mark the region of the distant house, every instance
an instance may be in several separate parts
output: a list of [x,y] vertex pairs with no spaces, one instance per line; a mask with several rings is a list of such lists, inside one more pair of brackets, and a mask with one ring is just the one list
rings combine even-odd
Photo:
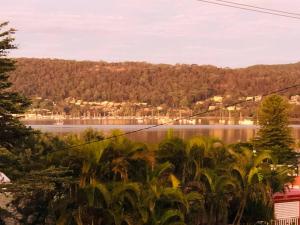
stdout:
[[81,105],[83,101],[81,100],[77,100],[75,104],[76,105]]
[[25,119],[32,119],[37,117],[37,114],[35,113],[25,113]]
[[211,110],[209,111],[214,110],[216,109],[216,106],[212,105],[210,106],[209,106],[208,110]]
[[198,101],[194,104],[197,105],[202,105],[206,102],[202,101]]
[[107,105],[109,107],[113,107],[114,106],[114,102],[108,102]]
[[298,95],[293,95],[295,96],[291,96],[290,99],[293,101],[299,101],[300,100],[300,96]]
[[246,101],[253,101],[254,99],[254,97],[252,96],[247,96],[246,99]]
[[223,97],[221,96],[213,96],[212,100],[215,102],[221,103],[223,101]]
[[106,101],[102,101],[101,104],[102,105],[104,106],[108,104],[110,102]]
[[258,102],[262,100],[262,96],[260,95],[256,96],[254,98],[255,103],[256,102]]
[[228,111],[235,111],[236,110],[236,106],[230,106],[226,108]]
[[290,99],[289,103],[292,104],[296,105],[300,105],[300,96],[298,95],[294,95],[296,96],[291,96]]
[[75,100],[74,98],[70,100],[70,104],[75,104],[76,102],[76,98]]
[[237,111],[241,110],[241,107],[237,106],[230,106],[225,108],[229,111]]

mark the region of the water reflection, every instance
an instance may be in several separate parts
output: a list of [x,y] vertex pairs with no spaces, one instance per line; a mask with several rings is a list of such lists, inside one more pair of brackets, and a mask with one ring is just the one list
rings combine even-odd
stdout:
[[[129,134],[128,137],[133,140],[138,141],[150,143],[156,143],[162,140],[166,135],[169,129],[173,129],[173,133],[177,136],[186,139],[195,136],[211,136],[216,137],[222,140],[226,143],[233,143],[239,141],[245,141],[249,140],[254,137],[257,131],[258,127],[256,126],[230,125],[171,125],[167,126],[162,126],[132,134]],[[83,124],[76,125],[72,124],[66,125],[57,125],[31,124],[32,128],[40,130],[44,132],[49,132],[58,134],[75,133],[79,133],[83,131],[89,127],[102,131],[105,135],[109,135],[110,131],[117,129],[127,132],[144,128],[150,125],[81,125]],[[300,140],[300,125],[292,125],[292,134],[295,139]]]

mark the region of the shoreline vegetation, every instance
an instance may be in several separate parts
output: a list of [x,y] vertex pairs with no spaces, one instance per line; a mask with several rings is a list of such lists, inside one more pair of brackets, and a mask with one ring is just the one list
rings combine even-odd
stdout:
[[[182,125],[250,125],[258,125],[258,121],[250,117],[239,118],[223,117],[222,118],[210,116],[202,117],[180,118],[181,117],[151,116],[113,116],[91,117],[83,117],[85,116],[77,117],[57,114],[57,115],[26,114],[25,114],[23,115],[17,115],[21,121],[25,122],[36,121],[44,121],[52,124],[59,125],[64,125],[65,122],[69,123],[81,121],[90,121],[94,124],[104,124],[109,125],[110,123],[114,124],[131,125],[129,124],[138,125],[138,124],[145,125],[159,124]],[[292,125],[296,125],[300,124],[300,118],[289,118],[290,124]]]

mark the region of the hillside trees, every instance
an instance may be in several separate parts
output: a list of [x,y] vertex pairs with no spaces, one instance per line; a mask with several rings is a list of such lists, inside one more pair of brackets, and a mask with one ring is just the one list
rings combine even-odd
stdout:
[[[225,69],[212,66],[184,65],[176,65],[152,64],[135,62],[113,63],[84,61],[84,62],[65,60],[35,59],[29,59],[21,58],[17,60],[18,65],[17,70],[11,73],[10,79],[14,84],[13,89],[21,92],[29,97],[37,96],[57,102],[62,101],[67,97],[72,97],[89,101],[109,101],[120,102],[124,101],[137,102],[146,102],[155,106],[165,104],[169,107],[174,107],[178,108],[193,105],[195,102],[209,98],[215,95],[230,95],[234,99],[243,96],[251,96],[260,95],[265,92],[281,88],[295,83],[299,83],[300,72],[300,64],[265,66],[256,66],[243,69]],[[287,96],[299,93],[300,89],[294,89],[287,92]]]

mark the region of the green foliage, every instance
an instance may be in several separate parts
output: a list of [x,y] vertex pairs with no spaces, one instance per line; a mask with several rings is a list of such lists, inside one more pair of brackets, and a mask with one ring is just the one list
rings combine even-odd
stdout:
[[268,203],[264,202],[263,201],[258,199],[259,200],[248,199],[247,202],[247,204],[245,208],[245,214],[244,212],[243,222],[247,222],[251,224],[255,224],[258,221],[270,221],[273,219],[274,211],[273,204]]
[[296,154],[292,147],[293,147],[294,141],[291,135],[291,130],[289,127],[288,115],[290,107],[286,99],[278,95],[272,95],[265,98],[261,104],[258,114],[260,128],[259,130],[257,139],[254,142],[255,146],[258,150],[262,149],[266,149],[271,150],[274,156],[278,159],[278,163],[283,164],[288,164],[297,165],[297,159]]
[[95,129],[89,128],[85,130],[82,135],[83,136],[83,140],[86,142],[94,141],[98,141],[103,139],[103,135],[97,131],[93,130]]
[[6,57],[9,51],[17,47],[13,44],[14,39],[12,36],[16,30],[6,28],[9,23],[5,22],[0,24],[0,128],[0,146],[2,146],[11,149],[14,147],[19,146],[23,143],[25,138],[30,134],[30,129],[27,129],[18,119],[15,115],[18,114],[23,113],[29,105],[29,101],[23,96],[16,92],[12,92],[10,89],[12,85],[9,81],[8,73],[15,69],[15,61]]
[[[15,197],[14,204],[18,211],[23,217],[21,221],[24,224],[66,224],[70,225],[85,224],[105,224],[112,225],[135,224],[153,225],[162,224],[198,224],[219,225],[231,223],[239,224],[240,221],[268,220],[272,217],[269,210],[264,214],[252,214],[256,204],[264,208],[272,204],[271,192],[284,190],[284,185],[289,180],[282,167],[271,169],[272,158],[268,152],[253,153],[249,144],[241,144],[228,147],[218,140],[213,138],[195,137],[186,141],[170,135],[155,148],[151,150],[146,144],[136,143],[122,137],[96,142],[86,145],[82,145],[86,139],[87,135],[72,135],[60,138],[47,134],[35,136],[33,143],[22,157],[11,156],[8,150],[2,149],[0,158],[5,165],[8,159],[15,163],[14,172],[14,185],[6,185],[8,191],[13,192]],[[97,134],[96,131],[89,130],[84,134]],[[80,145],[75,148],[67,148],[71,145]],[[112,134],[116,136],[121,134],[117,131]]]
[[242,220],[245,208],[247,204],[247,199],[254,200],[259,200],[267,203],[271,202],[271,190],[269,182],[264,178],[263,168],[270,168],[268,165],[271,160],[272,163],[272,158],[269,152],[265,151],[262,151],[257,154],[250,149],[246,148],[240,148],[238,152],[231,149],[229,150],[231,154],[235,161],[232,166],[231,171],[232,174],[236,179],[239,184],[239,191],[237,195],[240,199],[240,204],[233,222],[234,225],[238,225]]

